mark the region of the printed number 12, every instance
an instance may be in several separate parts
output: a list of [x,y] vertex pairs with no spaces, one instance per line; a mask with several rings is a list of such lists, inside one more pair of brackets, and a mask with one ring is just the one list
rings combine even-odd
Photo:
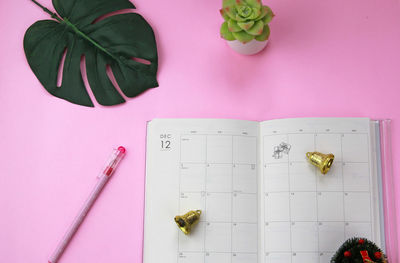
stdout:
[[164,149],[170,149],[170,141],[161,141],[161,148]]

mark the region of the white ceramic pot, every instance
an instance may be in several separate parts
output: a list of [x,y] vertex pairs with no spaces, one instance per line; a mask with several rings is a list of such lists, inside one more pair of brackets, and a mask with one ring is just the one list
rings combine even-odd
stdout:
[[258,41],[254,39],[253,40],[245,44],[237,40],[231,41],[227,41],[228,45],[239,54],[248,55],[253,55],[258,53],[262,51],[266,46],[268,42],[268,40],[264,41]]

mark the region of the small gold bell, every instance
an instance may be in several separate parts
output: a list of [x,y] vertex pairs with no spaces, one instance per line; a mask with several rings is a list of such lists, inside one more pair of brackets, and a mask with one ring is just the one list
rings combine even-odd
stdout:
[[318,167],[320,170],[322,174],[326,174],[329,171],[332,164],[334,160],[334,155],[330,153],[331,154],[325,154],[317,152],[307,152],[306,155],[310,163]]
[[185,214],[181,216],[177,215],[174,219],[179,228],[181,229],[183,233],[187,235],[190,234],[193,225],[195,225],[199,221],[201,213],[201,210],[198,210],[194,211],[190,211]]

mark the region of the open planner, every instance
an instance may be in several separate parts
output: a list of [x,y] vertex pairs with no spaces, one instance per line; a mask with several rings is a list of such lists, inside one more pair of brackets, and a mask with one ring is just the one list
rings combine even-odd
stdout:
[[[287,119],[259,122],[235,120],[203,119],[156,119],[148,123],[147,144],[145,233],[144,240],[144,263],[328,263],[334,253],[345,240],[354,236],[367,238],[383,248],[385,244],[380,187],[379,163],[376,129],[369,118],[306,118],[302,119]],[[189,235],[182,234],[174,221],[174,216],[183,214],[191,210],[202,210],[200,221]],[[307,161],[305,153],[315,151],[334,154],[335,158],[330,171],[325,175]]]

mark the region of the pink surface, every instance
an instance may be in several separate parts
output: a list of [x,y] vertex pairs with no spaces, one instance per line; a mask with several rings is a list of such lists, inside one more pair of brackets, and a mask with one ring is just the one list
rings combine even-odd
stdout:
[[[52,97],[41,86],[27,64],[22,47],[23,32],[36,20],[47,19],[48,15],[28,0],[4,1],[0,2],[0,30],[2,37],[0,44],[0,130],[1,161],[0,184],[0,257],[2,262],[45,262],[90,191],[112,147],[124,144],[127,149],[126,157],[71,243],[60,262],[142,262],[142,252],[145,166],[145,139],[146,121],[156,118],[183,117],[232,118],[258,120],[277,118],[319,116],[393,118],[393,147],[396,199],[400,199],[399,159],[400,151],[400,71],[400,7],[398,1],[348,0],[271,0],[267,2],[277,14],[273,22],[271,40],[266,50],[257,56],[247,57],[234,54],[219,36],[219,29],[222,19],[219,14],[220,1],[136,0],[137,9],[155,29],[159,49],[160,63],[158,78],[160,86],[121,106],[86,108]],[[50,0],[41,0],[43,4],[52,10]]]

